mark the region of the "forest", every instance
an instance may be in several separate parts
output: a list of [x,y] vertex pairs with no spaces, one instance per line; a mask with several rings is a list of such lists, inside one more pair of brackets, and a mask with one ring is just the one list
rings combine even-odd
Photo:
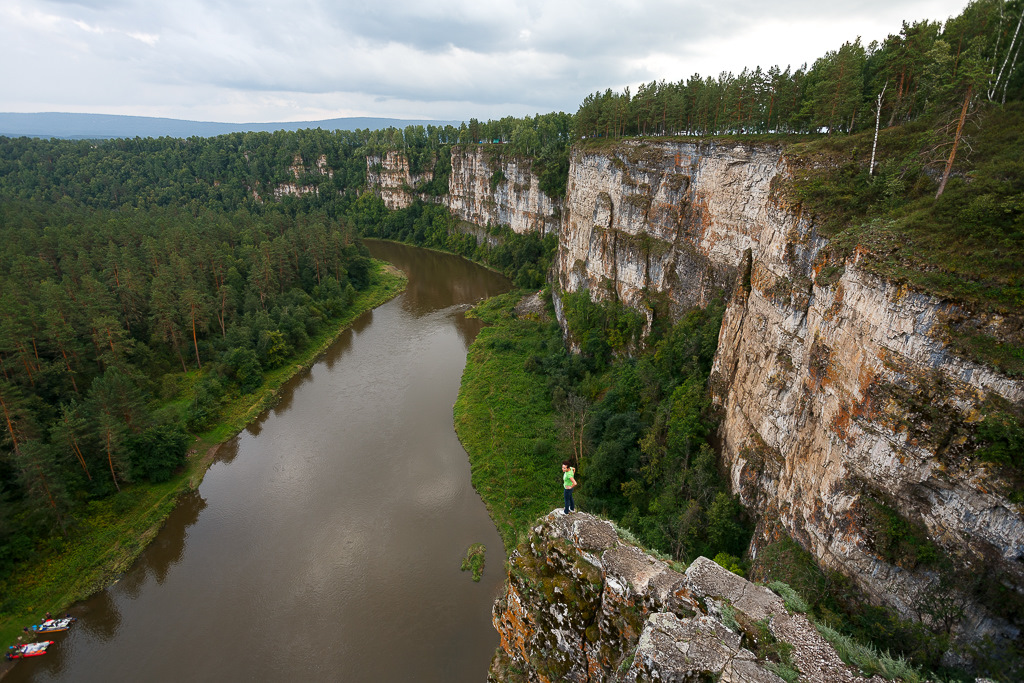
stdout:
[[933,21],[904,22],[900,32],[864,46],[858,37],[807,65],[744,68],[740,73],[722,72],[717,77],[696,75],[676,82],[656,81],[640,85],[635,92],[606,90],[589,95],[580,106],[573,123],[576,138],[613,137],[640,135],[683,135],[848,133],[910,122],[923,116],[936,117],[944,124],[952,122],[962,131],[965,117],[975,116],[989,103],[1003,104],[1021,99],[1024,94],[1020,1],[982,0],[970,3],[961,14],[944,23]]
[[[73,534],[79,514],[132,488],[166,480],[180,468],[195,434],[212,427],[222,403],[255,390],[266,372],[281,366],[338,316],[368,284],[371,263],[359,237],[393,239],[459,254],[499,269],[525,290],[545,286],[557,238],[515,234],[506,226],[486,226],[470,235],[445,208],[426,201],[392,212],[366,187],[367,159],[393,149],[405,153],[412,172],[434,171],[425,195],[446,195],[453,147],[485,144],[497,155],[529,160],[549,197],[564,198],[573,145],[598,145],[625,136],[758,136],[820,146],[802,153],[809,169],[831,164],[832,171],[799,175],[792,194],[818,215],[837,248],[849,248],[884,224],[900,230],[886,256],[885,273],[1003,313],[1021,308],[1020,255],[1024,253],[1024,162],[1012,151],[1020,147],[1020,102],[1024,97],[1024,1],[979,0],[947,22],[910,22],[880,43],[848,42],[808,66],[755,69],[591,94],[572,115],[558,112],[449,126],[378,130],[235,133],[211,138],[80,141],[0,138],[0,409],[0,582]],[[572,434],[573,415],[588,417],[575,435],[588,449],[570,455],[586,460],[589,502],[636,531],[643,541],[679,559],[705,554],[741,555],[751,528],[714,468],[714,422],[705,391],[721,307],[694,313],[641,341],[638,321],[613,303],[598,303],[585,294],[566,299],[566,318],[582,353],[572,355],[552,340],[525,360]],[[963,248],[991,251],[984,282],[942,276],[934,259],[961,260]],[[1024,354],[1005,344],[983,356],[1005,372],[1024,373]],[[1014,416],[1007,444],[1024,443],[1022,423]],[[976,335],[952,338],[966,351],[986,342]],[[965,174],[965,158],[985,162]],[[898,209],[906,212],[904,223],[890,221]]]
[[0,578],[30,556],[38,539],[73,531],[76,513],[91,500],[107,497],[134,483],[166,481],[183,463],[192,435],[208,429],[223,398],[251,393],[262,384],[264,372],[282,365],[328,322],[345,311],[357,292],[367,286],[370,261],[347,224],[328,221],[323,214],[309,213],[298,218],[204,211],[193,214],[174,206],[127,211],[5,202],[2,213],[3,244],[0,248],[0,291],[4,300],[0,333],[0,402],[5,426],[0,472]]

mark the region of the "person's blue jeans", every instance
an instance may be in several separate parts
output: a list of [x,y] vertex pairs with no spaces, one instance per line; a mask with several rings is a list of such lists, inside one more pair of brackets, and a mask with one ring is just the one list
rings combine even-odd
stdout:
[[572,489],[566,488],[564,490],[564,514],[568,514],[576,510],[575,509],[573,498]]

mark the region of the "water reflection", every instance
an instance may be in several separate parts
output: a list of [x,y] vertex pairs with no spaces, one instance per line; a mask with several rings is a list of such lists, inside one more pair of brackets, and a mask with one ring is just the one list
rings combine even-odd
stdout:
[[409,284],[402,299],[403,309],[418,316],[457,304],[470,304],[508,290],[509,285],[507,280],[465,259],[438,252],[414,249],[402,244],[375,240],[364,240],[374,258],[390,262],[405,272],[409,278]]
[[121,581],[122,588],[128,595],[135,597],[151,574],[158,584],[163,584],[170,568],[181,560],[184,552],[188,529],[198,521],[200,514],[207,506],[205,499],[195,490],[181,496],[175,509],[168,518],[164,529],[142,554],[133,568]]
[[[501,580],[504,557],[500,539],[470,483],[470,466],[452,427],[452,411],[468,346],[480,325],[462,314],[467,304],[508,289],[508,282],[463,260],[398,245],[372,243],[371,252],[396,264],[410,275],[408,292],[360,319],[318,363],[287,387],[280,403],[223,446],[197,493],[186,496],[152,545],[120,583],[74,608],[82,620],[41,664],[19,665],[3,682],[52,681],[310,680],[451,682],[483,680],[498,638],[490,623],[490,607]],[[476,541],[487,544],[487,569],[479,585],[458,569],[467,547]]]

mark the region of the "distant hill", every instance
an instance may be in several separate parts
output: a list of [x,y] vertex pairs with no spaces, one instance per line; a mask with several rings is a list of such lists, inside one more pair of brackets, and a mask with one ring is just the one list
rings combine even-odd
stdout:
[[320,128],[330,130],[378,129],[392,127],[403,128],[410,125],[459,126],[462,121],[411,120],[365,117],[339,118],[315,121],[254,123],[226,123],[194,121],[154,117],[47,112],[43,113],[0,113],[0,136],[79,139],[131,138],[138,137],[210,137],[235,132],[291,130]]

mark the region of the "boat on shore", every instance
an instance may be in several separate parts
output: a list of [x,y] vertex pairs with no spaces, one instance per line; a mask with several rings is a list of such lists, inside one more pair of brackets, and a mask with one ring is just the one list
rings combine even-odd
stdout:
[[5,653],[5,659],[12,660],[40,656],[46,653],[47,648],[56,641],[40,641],[38,642],[15,646],[10,646],[7,653]]
[[74,617],[67,616],[59,619],[48,619],[39,624],[32,626],[32,630],[36,633],[51,633],[67,631],[73,623],[78,619]]

